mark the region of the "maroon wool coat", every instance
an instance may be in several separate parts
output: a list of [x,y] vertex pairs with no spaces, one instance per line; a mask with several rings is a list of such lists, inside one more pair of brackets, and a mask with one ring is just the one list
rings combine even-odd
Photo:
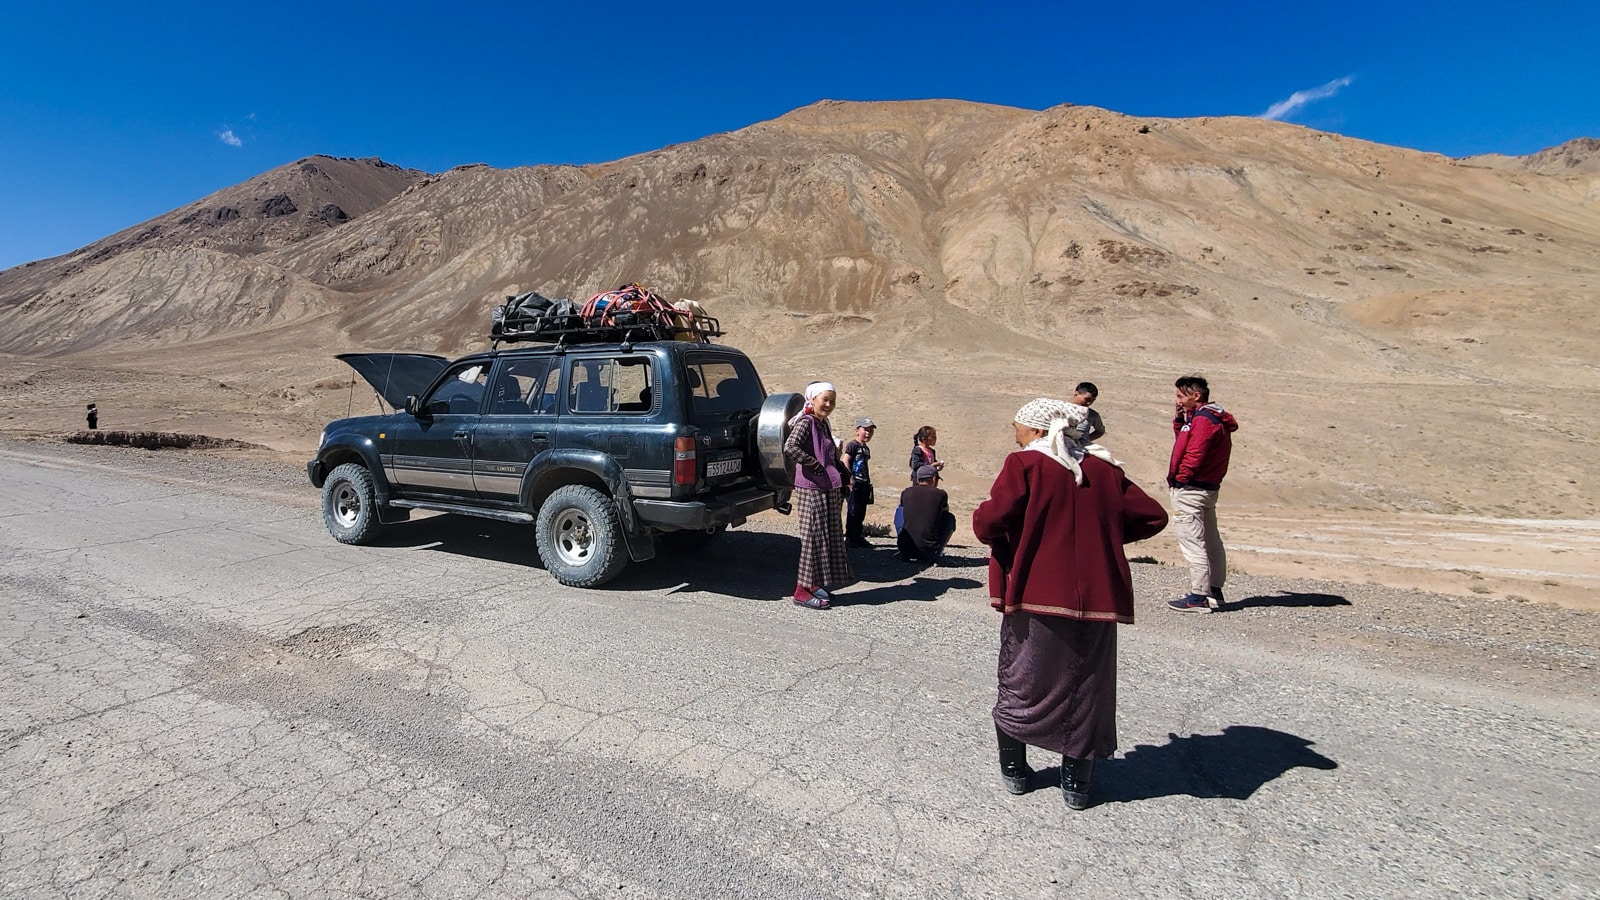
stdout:
[[991,547],[989,582],[992,607],[1007,613],[1020,609],[1036,614],[1133,624],[1134,608],[1131,575],[1122,545],[1154,536],[1166,526],[1169,517],[1162,506],[1126,477],[1121,469],[1091,455],[1082,459],[1083,485],[1076,484],[1071,471],[1042,452],[1025,450],[1009,454],[986,499],[973,513],[973,531],[978,539]]

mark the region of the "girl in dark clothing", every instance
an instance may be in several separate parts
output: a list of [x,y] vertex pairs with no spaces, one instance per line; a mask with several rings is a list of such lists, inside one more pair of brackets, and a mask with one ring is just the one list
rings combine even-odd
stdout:
[[924,425],[918,429],[914,436],[914,443],[910,458],[911,483],[916,484],[916,473],[922,466],[929,465],[933,466],[936,471],[942,471],[944,463],[937,460],[935,449],[937,434],[935,428],[930,425]]

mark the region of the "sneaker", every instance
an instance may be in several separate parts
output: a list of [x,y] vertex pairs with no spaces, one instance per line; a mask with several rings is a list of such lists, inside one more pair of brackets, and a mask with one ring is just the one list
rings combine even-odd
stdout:
[[799,597],[794,597],[793,604],[810,609],[820,610],[829,608],[828,599],[820,591],[809,595],[803,599]]
[[1192,593],[1168,602],[1169,608],[1178,611],[1189,611],[1210,612],[1212,608],[1211,603],[1206,596]]

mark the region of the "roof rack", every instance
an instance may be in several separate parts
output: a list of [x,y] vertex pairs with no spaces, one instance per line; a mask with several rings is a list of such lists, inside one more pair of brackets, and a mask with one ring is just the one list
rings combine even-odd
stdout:
[[668,325],[652,321],[625,323],[621,322],[599,323],[561,321],[569,317],[551,316],[536,317],[531,320],[497,320],[492,323],[490,337],[493,344],[506,343],[534,342],[558,344],[611,343],[635,343],[645,341],[684,341],[706,343],[724,334],[717,319],[707,315],[693,315]]
[[685,300],[675,307],[635,283],[611,292],[600,293],[582,306],[565,299],[552,300],[533,291],[508,297],[505,303],[492,309],[490,335],[493,345],[531,341],[561,345],[585,343],[628,343],[675,340],[706,343],[724,334],[717,319],[705,314],[700,304]]

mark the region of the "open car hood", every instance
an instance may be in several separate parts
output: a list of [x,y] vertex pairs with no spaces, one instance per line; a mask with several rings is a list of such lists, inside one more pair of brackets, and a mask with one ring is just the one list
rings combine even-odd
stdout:
[[422,395],[449,363],[446,358],[432,355],[411,353],[346,353],[335,356],[346,363],[366,380],[391,407],[397,410],[404,409],[407,395]]

